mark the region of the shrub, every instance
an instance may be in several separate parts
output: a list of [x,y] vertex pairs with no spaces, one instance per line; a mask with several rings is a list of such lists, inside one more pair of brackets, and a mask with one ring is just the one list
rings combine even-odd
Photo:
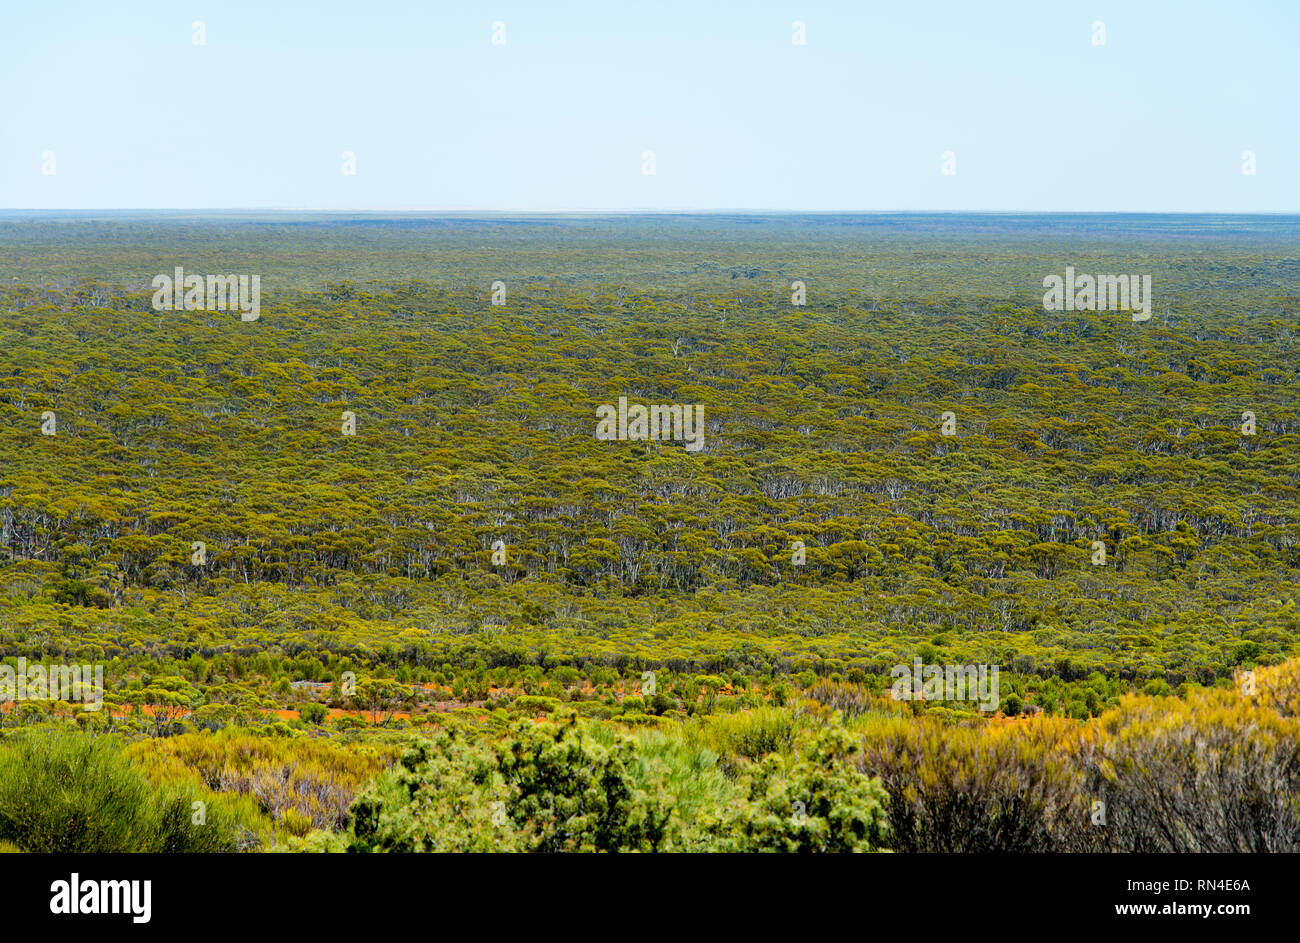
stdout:
[[820,681],[807,691],[807,697],[832,711],[839,711],[846,717],[850,718],[862,715],[878,706],[879,700],[866,688],[859,684],[828,681]]
[[685,730],[688,741],[697,746],[706,747],[723,756],[736,756],[756,760],[772,753],[787,752],[793,748],[799,723],[794,712],[780,708],[760,708],[736,713],[719,715],[697,722]]
[[879,776],[888,794],[892,849],[911,852],[1024,852],[1069,850],[1088,837],[1082,830],[1089,807],[1081,773],[1069,762],[1068,745],[1076,729],[1061,718],[1035,718],[1010,727],[965,727],[942,724],[930,718],[880,720],[864,730],[863,770]]
[[639,712],[629,712],[616,716],[616,720],[622,725],[636,727],[654,727],[660,725],[662,722],[658,716]]
[[340,828],[346,823],[348,807],[363,784],[397,758],[400,748],[378,745],[343,745],[304,736],[268,737],[229,727],[217,734],[188,734],[159,741],[143,741],[128,748],[128,754],[156,783],[200,782],[213,791],[253,797],[264,814],[293,831],[305,820],[314,828]]
[[558,698],[536,695],[523,695],[516,698],[509,707],[512,711],[519,713],[535,714],[544,713],[552,713],[561,706],[561,702]]
[[633,742],[620,736],[609,747],[586,736],[574,723],[558,727],[519,728],[511,741],[496,753],[496,768],[510,794],[504,809],[523,839],[527,851],[658,851],[665,843],[670,808],[636,784],[629,767],[635,762]]
[[508,821],[498,814],[501,791],[492,789],[489,755],[466,741],[453,729],[435,741],[419,740],[404,751],[397,765],[361,791],[350,807],[351,826],[346,850],[353,852],[459,852],[516,851],[519,844]]
[[299,717],[305,722],[312,725],[318,725],[322,723],[328,714],[328,709],[325,705],[314,702],[305,702],[298,706]]
[[850,760],[858,748],[841,726],[824,730],[807,753],[768,756],[759,766],[750,782],[748,800],[726,806],[720,816],[706,818],[700,831],[707,844],[697,850],[748,852],[868,852],[882,850],[889,834],[885,806],[888,797],[878,781],[863,775]]
[[661,717],[664,713],[677,707],[677,703],[675,699],[662,693],[656,693],[650,697],[646,707],[646,712]]
[[1300,721],[1257,706],[1230,690],[1190,691],[1187,700],[1125,696],[1118,707],[1099,718],[1080,750],[1080,762],[1096,795],[1106,804],[1106,826],[1095,830],[1108,850],[1142,852],[1300,852]]
[[197,789],[156,787],[132,766],[112,739],[67,728],[27,729],[0,748],[0,840],[30,852],[215,852],[236,850],[235,826],[219,804],[208,802],[203,825],[192,822],[193,802],[201,795]]
[[1274,711],[1283,716],[1300,717],[1300,659],[1293,659],[1277,665],[1256,669],[1254,673],[1255,689],[1255,702]]
[[620,735],[608,746],[587,735],[574,721],[560,725],[520,725],[505,739],[483,747],[469,743],[454,731],[411,747],[393,771],[363,793],[353,805],[352,851],[463,851],[516,850],[541,852],[659,850],[667,844],[671,806],[644,789],[635,779],[634,741]]
[[[640,787],[653,794],[665,796],[683,823],[693,823],[703,811],[713,807],[720,807],[742,796],[737,786],[723,773],[716,754],[706,748],[692,747],[675,732],[639,731],[636,735],[635,765],[630,770]],[[603,742],[614,740],[618,735],[610,727],[594,727],[588,733]]]

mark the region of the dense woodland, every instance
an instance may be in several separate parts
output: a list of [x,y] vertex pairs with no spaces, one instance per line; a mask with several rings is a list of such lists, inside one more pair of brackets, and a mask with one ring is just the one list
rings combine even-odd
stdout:
[[[35,750],[57,763],[87,756],[139,784],[142,850],[302,847],[324,850],[1295,850],[1300,847],[1297,638],[1300,634],[1300,230],[1292,218],[1092,216],[462,217],[0,218],[0,656],[105,665],[107,710],[35,700],[6,705],[0,761],[0,840],[33,852],[67,846],[27,802]],[[1156,315],[1136,323],[1123,311],[1044,312],[1042,279],[1065,270],[1152,274]],[[889,700],[890,668],[912,662],[1001,666],[1000,708],[992,718],[968,703]],[[262,313],[152,310],[149,280],[180,265],[190,272],[262,274]],[[595,439],[596,407],[619,399],[704,406],[705,446]],[[166,805],[203,793],[215,809],[202,843],[167,819]],[[1275,795],[1277,806],[1227,809],[1217,832],[1181,801],[1230,802],[1229,793]],[[1206,788],[1183,746],[1209,737],[1220,794]],[[956,825],[945,789],[981,796]],[[1097,796],[1120,806],[1105,829],[1088,826]],[[1029,783],[1038,806],[1006,798]],[[555,770],[567,784],[556,820]]]

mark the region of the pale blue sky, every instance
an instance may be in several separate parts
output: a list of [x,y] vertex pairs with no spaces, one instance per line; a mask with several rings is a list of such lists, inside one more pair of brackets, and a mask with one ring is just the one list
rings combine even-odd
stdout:
[[[1050,2],[765,2],[473,2],[202,0],[176,2],[0,0],[0,208],[629,209],[1300,211],[1300,2]],[[956,176],[940,174],[941,154],[956,152]],[[357,175],[341,174],[342,151],[355,152]],[[656,152],[656,175],[642,175],[642,151]],[[1245,149],[1256,153],[1257,175],[1240,173]],[[807,45],[790,42],[795,20],[806,22]],[[491,45],[492,23],[506,23],[506,45]],[[207,45],[193,46],[191,23],[205,23]],[[1106,46],[1091,44],[1096,20],[1105,21]],[[55,153],[55,175],[41,174],[45,151]]]

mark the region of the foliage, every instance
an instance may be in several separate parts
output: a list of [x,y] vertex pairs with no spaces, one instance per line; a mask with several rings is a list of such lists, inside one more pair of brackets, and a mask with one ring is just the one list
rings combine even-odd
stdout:
[[620,736],[607,745],[589,737],[572,721],[559,725],[520,726],[507,738],[484,749],[464,745],[452,734],[433,742],[421,742],[404,754],[399,768],[378,787],[362,795],[354,805],[353,850],[379,851],[514,850],[548,852],[571,851],[658,851],[666,845],[670,809],[640,786],[629,768],[634,761],[633,742]]
[[864,742],[862,769],[879,777],[888,794],[892,848],[903,852],[1041,852],[1071,850],[1089,811],[1081,778],[1066,756],[1077,726],[1062,719],[1043,719],[1000,728],[950,726],[927,718],[874,720],[861,731]]
[[701,850],[745,852],[821,853],[872,852],[888,847],[888,827],[885,811],[888,796],[878,780],[867,778],[848,760],[860,749],[840,726],[831,726],[821,732],[807,753],[767,755],[753,774],[747,800],[728,806],[720,817],[705,819],[704,832],[711,841]]
[[[1087,741],[1083,759],[1094,794],[1106,803],[1105,845],[1109,850],[1141,852],[1300,852],[1300,719],[1255,706],[1231,691],[1192,691],[1186,699],[1125,697],[1118,708],[1099,718],[1095,735]],[[1293,677],[1298,664],[1288,665]]]
[[[65,728],[24,730],[0,746],[0,839],[29,852],[208,852],[235,851],[237,842],[235,825],[221,804],[197,789],[155,787],[129,762],[113,740]],[[194,824],[194,802],[207,802],[203,824]]]
[[[1295,221],[1287,218],[792,216],[764,218],[305,218],[0,220],[6,274],[0,304],[0,655],[104,667],[105,709],[42,699],[0,706],[5,757],[51,738],[50,762],[2,774],[29,843],[83,840],[111,848],[191,841],[156,796],[209,795],[245,847],[378,850],[1280,850],[1295,846],[1295,722],[1300,713],[1300,433]],[[1156,317],[1141,325],[1116,311],[1042,311],[1041,279],[1068,260],[1100,270],[1150,273],[1159,291]],[[188,272],[260,271],[267,289],[258,322],[228,312],[151,310],[149,279],[183,262]],[[1000,712],[992,718],[968,702],[888,700],[890,670],[915,660],[1001,667]],[[703,406],[706,443],[596,441],[593,408],[619,399]],[[114,793],[79,774],[63,729],[83,731],[87,761],[122,785]],[[68,782],[42,819],[35,776]],[[81,813],[80,806],[124,810],[121,828]],[[861,740],[861,753],[825,745],[847,731]],[[493,280],[508,282],[508,305],[487,303]],[[807,305],[789,304],[793,278],[808,283]],[[342,411],[357,414],[358,435],[340,434]],[[57,435],[39,432],[44,411],[58,414]],[[952,410],[958,434],[943,435],[939,417]]]
[[381,745],[336,744],[326,740],[259,736],[247,731],[227,729],[213,735],[189,734],[156,741],[136,742],[126,752],[150,778],[159,783],[198,782],[218,793],[252,796],[261,812],[298,835],[312,829],[339,829],[346,820],[348,808],[361,786],[393,762],[399,750]]

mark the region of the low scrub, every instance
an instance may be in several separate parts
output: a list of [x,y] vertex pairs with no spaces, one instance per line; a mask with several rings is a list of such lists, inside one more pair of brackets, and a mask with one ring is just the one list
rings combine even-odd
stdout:
[[364,783],[392,764],[400,752],[399,747],[376,744],[338,744],[328,740],[303,737],[269,737],[229,728],[214,734],[187,734],[166,739],[139,742],[130,747],[129,754],[153,780],[159,783],[197,781],[215,792],[253,797],[264,815],[293,834],[302,834],[312,829],[339,829],[345,825],[348,807]]
[[[354,817],[348,851],[790,851],[813,852],[877,850],[887,835],[883,790],[849,761],[857,746],[840,727],[815,739],[799,737],[786,752],[772,752],[757,764],[740,759],[730,778],[722,773],[716,754],[683,738],[650,731],[631,735],[607,726],[600,729],[567,717],[563,722],[516,726],[506,738],[472,740],[450,731],[435,741],[418,743],[404,754],[400,764],[363,793],[352,807]],[[314,835],[301,847],[328,848],[328,840]]]
[[224,852],[237,850],[237,828],[231,817],[215,798],[192,787],[166,787],[153,784],[127,760],[116,740],[67,728],[31,728],[19,732],[0,746],[0,841],[27,852]]

